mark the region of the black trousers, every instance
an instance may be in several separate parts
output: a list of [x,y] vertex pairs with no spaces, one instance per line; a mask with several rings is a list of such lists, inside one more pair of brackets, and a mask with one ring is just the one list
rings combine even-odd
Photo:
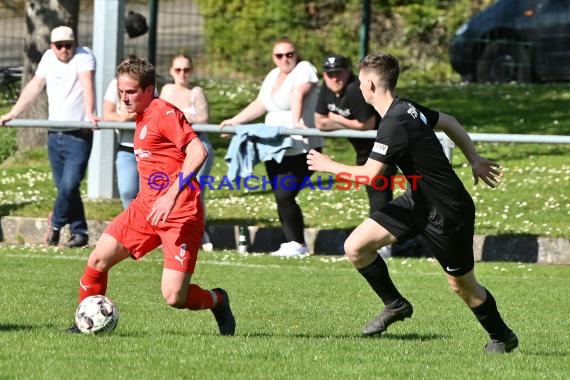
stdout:
[[[307,161],[307,153],[297,155],[284,157],[280,164],[273,160],[265,162],[266,171],[271,183],[277,205],[279,219],[287,242],[291,241],[295,241],[301,244],[305,244],[304,233],[305,224],[301,208],[296,201],[296,197],[300,191],[299,188],[304,179],[308,179],[314,172],[308,169]],[[319,148],[314,150],[320,151],[323,149]]]

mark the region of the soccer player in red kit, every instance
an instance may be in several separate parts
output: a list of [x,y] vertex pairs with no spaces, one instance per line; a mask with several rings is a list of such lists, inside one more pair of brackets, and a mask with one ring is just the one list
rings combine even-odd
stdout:
[[[235,319],[231,310],[227,292],[220,288],[206,290],[190,282],[195,266],[204,228],[204,217],[201,203],[199,186],[195,178],[189,179],[197,173],[207,156],[204,146],[182,112],[168,102],[155,97],[155,68],[146,60],[128,60],[117,67],[118,94],[127,112],[136,114],[136,126],[134,142],[134,149],[141,183],[140,192],[130,205],[110,223],[101,236],[95,248],[90,255],[83,275],[80,280],[79,301],[93,295],[106,295],[108,271],[115,265],[129,257],[139,259],[162,244],[164,260],[161,288],[162,294],[167,303],[174,308],[195,310],[212,309],[221,335],[233,335],[235,331]],[[73,325],[68,332],[79,332],[77,326]]]

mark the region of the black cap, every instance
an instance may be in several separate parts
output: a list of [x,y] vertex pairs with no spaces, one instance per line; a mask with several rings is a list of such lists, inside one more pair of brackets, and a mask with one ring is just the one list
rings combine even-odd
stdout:
[[329,72],[333,71],[337,71],[348,68],[348,60],[346,57],[339,55],[332,55],[327,57],[324,61],[323,65],[324,71]]

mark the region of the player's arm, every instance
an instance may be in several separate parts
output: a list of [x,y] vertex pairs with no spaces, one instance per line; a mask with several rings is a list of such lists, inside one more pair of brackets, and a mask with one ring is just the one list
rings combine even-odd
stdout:
[[305,96],[316,85],[311,82],[306,82],[296,86],[293,90],[290,97],[291,114],[292,118],[293,126],[297,128],[306,128],[302,119],[303,107],[303,100]]
[[[166,193],[157,198],[151,209],[150,213],[147,217],[147,221],[150,221],[153,226],[166,220],[172,209],[178,196],[186,187],[186,181],[171,185]],[[208,154],[201,140],[197,137],[189,142],[184,149],[186,156],[180,170],[180,175],[187,179],[194,178],[206,159]]]
[[327,155],[321,153],[315,150],[310,150],[307,156],[307,162],[309,170],[325,172],[331,173],[337,175],[341,175],[345,178],[361,184],[370,184],[371,179],[376,176],[382,175],[385,169],[386,165],[381,162],[369,158],[364,165],[348,165],[337,162],[333,160]]
[[132,113],[124,112],[120,114],[116,112],[116,106],[115,102],[110,101],[104,98],[103,105],[103,119],[106,121],[113,121],[122,122],[131,121],[135,119],[136,113]]
[[[193,178],[198,172],[202,166],[206,159],[208,155],[207,151],[199,137],[196,137],[189,142],[184,149],[186,156],[181,167],[180,172],[185,178]],[[170,192],[176,190],[176,197],[184,188],[186,184],[180,184],[180,189],[169,189]]]
[[197,87],[193,89],[195,93],[194,103],[196,114],[194,115],[185,114],[190,123],[197,124],[203,124],[208,123],[209,119],[209,107],[205,92],[201,87]]
[[34,76],[26,85],[22,91],[16,103],[12,108],[11,111],[4,115],[0,119],[0,124],[4,125],[4,123],[16,118],[28,108],[38,97],[42,91],[45,85],[45,79],[37,76]]
[[96,126],[99,119],[95,114],[95,94],[94,77],[95,73],[94,70],[88,70],[79,73],[79,78],[83,91],[83,100],[85,113],[87,116],[88,120],[92,123],[94,128],[98,127]]
[[465,130],[453,116],[440,112],[436,128],[441,129],[461,150],[471,165],[474,178],[474,184],[478,183],[479,178],[483,180],[490,188],[495,188],[501,181],[503,175],[500,165],[481,156],[477,153],[473,142]]
[[221,129],[225,126],[244,124],[261,116],[266,112],[265,108],[260,98],[257,98],[248,105],[241,111],[236,115],[229,119],[224,120],[220,124]]
[[375,115],[364,121],[360,121],[356,119],[348,119],[338,114],[333,113],[329,113],[328,117],[331,122],[340,124],[345,128],[356,130],[373,130],[375,127],[376,118]]
[[324,115],[317,113],[315,113],[315,125],[317,129],[324,131],[331,131],[343,129],[346,127],[344,125],[338,122],[332,121],[330,117],[329,119],[330,112],[328,115]]

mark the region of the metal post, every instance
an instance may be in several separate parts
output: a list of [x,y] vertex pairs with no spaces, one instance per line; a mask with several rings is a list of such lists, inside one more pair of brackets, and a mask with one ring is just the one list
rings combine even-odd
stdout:
[[[97,60],[97,66],[95,82],[96,92],[97,115],[102,116],[102,106],[104,93],[109,83],[115,75],[116,64],[122,57],[123,52],[125,0],[94,0],[93,43],[93,50]],[[116,194],[115,186],[114,153],[114,130],[101,130],[94,133],[93,147],[88,168],[88,198],[95,198],[112,199]]]
[[362,0],[362,19],[360,29],[360,61],[368,54],[369,46],[369,38],[370,22],[371,4],[371,0]]
[[159,0],[150,0],[149,3],[149,25],[148,48],[148,58],[150,63],[156,66],[156,56],[157,34],[157,19],[159,3]]

